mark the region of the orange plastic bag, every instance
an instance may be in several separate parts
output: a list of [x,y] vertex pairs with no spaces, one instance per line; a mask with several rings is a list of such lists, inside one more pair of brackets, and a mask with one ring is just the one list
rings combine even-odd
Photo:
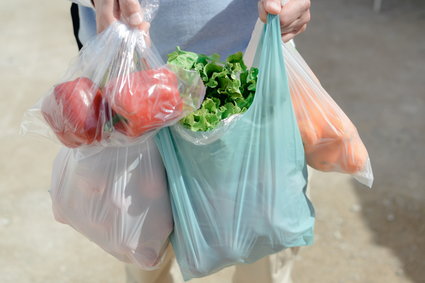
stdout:
[[[320,171],[328,172],[334,171],[353,175],[358,181],[367,186],[371,187],[373,182],[373,175],[368,153],[354,125],[346,115],[321,85],[319,81],[296,49],[293,43],[282,43],[292,102],[303,142],[308,165]],[[248,66],[252,61],[253,53],[258,43],[258,35],[261,31],[263,25],[260,20],[255,27],[249,44],[244,56]]]
[[373,177],[368,153],[359,135],[355,126],[341,109],[323,88],[306,63],[294,47],[288,44],[284,44],[284,50],[290,90],[293,104],[300,132],[303,140],[307,161],[310,166],[318,170],[326,172],[333,171],[352,174],[364,184],[371,186]]

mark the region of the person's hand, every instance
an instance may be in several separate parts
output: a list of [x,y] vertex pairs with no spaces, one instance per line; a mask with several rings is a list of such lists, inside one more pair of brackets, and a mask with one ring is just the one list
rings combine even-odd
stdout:
[[150,26],[148,22],[143,21],[142,8],[137,0],[94,0],[92,1],[96,11],[96,18],[97,32],[99,33],[106,29],[110,25],[116,21],[120,20],[125,23],[131,27],[140,29],[148,33],[149,27]]
[[310,20],[310,0],[289,0],[283,7],[281,4],[281,0],[262,0],[258,2],[259,16],[262,21],[266,22],[267,18],[267,14],[272,14],[279,15],[280,17],[282,40],[286,42],[292,39],[297,35],[306,30],[307,24]]

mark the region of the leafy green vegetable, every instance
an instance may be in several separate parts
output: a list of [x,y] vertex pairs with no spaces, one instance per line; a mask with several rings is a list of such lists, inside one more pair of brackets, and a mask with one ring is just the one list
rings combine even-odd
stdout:
[[168,55],[168,64],[175,65],[184,69],[191,70],[196,70],[200,75],[206,87],[206,92],[205,99],[199,109],[183,118],[180,122],[186,127],[194,131],[210,131],[219,125],[220,121],[229,117],[232,115],[244,113],[251,105],[255,95],[258,72],[257,68],[247,68],[243,61],[243,56],[242,52],[238,52],[229,56],[224,62],[220,60],[220,56],[216,54],[209,56],[182,50],[178,46],[176,50]]

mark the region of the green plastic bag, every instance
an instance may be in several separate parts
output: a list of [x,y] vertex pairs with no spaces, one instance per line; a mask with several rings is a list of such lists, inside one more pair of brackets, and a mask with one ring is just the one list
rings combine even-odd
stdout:
[[178,125],[161,130],[157,136],[156,140],[167,171],[173,215],[175,225],[171,240],[181,271],[185,280],[210,274],[230,265],[241,263],[251,263],[263,257],[289,247],[309,245],[313,242],[314,209],[305,194],[307,182],[307,172],[303,146],[293,110],[286,77],[284,59],[282,53],[279,17],[269,15],[256,56],[254,66],[259,67],[259,75],[255,97],[253,104],[245,113],[230,119],[211,132],[192,132]]

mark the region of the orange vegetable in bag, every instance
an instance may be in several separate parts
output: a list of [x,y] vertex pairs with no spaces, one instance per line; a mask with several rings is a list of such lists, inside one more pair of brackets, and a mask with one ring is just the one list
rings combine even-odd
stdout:
[[366,148],[360,139],[361,138],[356,138],[347,143],[344,152],[344,156],[340,157],[343,162],[341,162],[341,170],[348,173],[352,174],[361,171],[364,167],[367,161],[368,155]]
[[307,162],[310,166],[318,170],[326,172],[333,171],[337,169],[343,146],[342,140],[334,140],[327,142],[317,143],[313,145],[309,145],[305,144],[305,150]]
[[310,166],[321,171],[338,171],[352,174],[360,171],[365,167],[368,156],[367,151],[360,139],[356,136],[358,131],[349,119],[332,100],[326,100],[315,94],[316,91],[311,88],[309,83],[304,81],[301,77],[294,75],[290,84],[291,97],[300,132],[304,145],[307,161]]

